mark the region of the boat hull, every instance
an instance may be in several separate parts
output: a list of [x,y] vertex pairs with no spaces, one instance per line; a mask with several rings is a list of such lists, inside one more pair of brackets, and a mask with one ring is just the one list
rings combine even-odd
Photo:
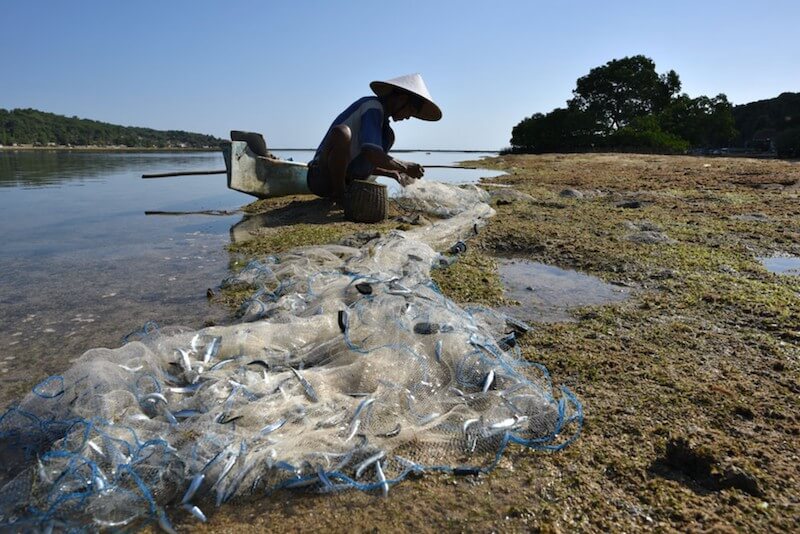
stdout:
[[270,198],[301,194],[312,194],[307,185],[307,165],[303,163],[258,156],[252,152],[245,141],[233,141],[223,145],[222,149],[227,171],[228,188],[260,198]]

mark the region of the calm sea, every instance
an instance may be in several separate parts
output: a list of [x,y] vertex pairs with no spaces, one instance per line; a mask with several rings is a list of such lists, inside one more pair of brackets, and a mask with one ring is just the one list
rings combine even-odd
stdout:
[[[227,189],[224,175],[195,176],[153,180],[140,179],[143,173],[225,169],[220,153],[98,153],[45,151],[0,153],[0,348],[0,407],[38,379],[65,369],[73,359],[92,347],[119,347],[123,336],[152,320],[159,324],[197,328],[207,321],[223,321],[226,311],[208,303],[205,292],[228,276],[230,229],[243,218],[240,214],[225,216],[193,215],[145,215],[147,211],[186,212],[208,210],[235,210],[255,199]],[[451,164],[459,160],[476,159],[489,154],[416,152],[396,154],[399,158],[426,164]],[[429,169],[425,178],[451,182],[472,182],[497,173],[481,170]],[[277,152],[279,156],[305,162],[311,158],[310,151]]]

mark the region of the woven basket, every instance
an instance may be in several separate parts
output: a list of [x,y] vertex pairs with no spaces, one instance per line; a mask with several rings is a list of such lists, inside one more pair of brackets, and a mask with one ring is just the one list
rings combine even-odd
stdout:
[[344,214],[346,219],[354,222],[373,223],[379,222],[385,220],[387,215],[387,201],[388,195],[386,186],[378,183],[360,180],[354,180],[347,188],[344,199]]

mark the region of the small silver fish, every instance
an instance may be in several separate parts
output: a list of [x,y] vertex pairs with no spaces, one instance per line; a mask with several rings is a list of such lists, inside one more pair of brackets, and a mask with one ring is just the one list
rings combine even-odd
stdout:
[[222,498],[222,502],[226,502],[235,494],[239,487],[242,481],[246,476],[252,469],[257,464],[252,460],[251,462],[247,464],[237,473],[224,493]]
[[381,466],[381,462],[379,461],[375,462],[376,468],[376,472],[382,488],[383,496],[386,497],[388,496],[389,486]]
[[235,361],[235,358],[231,358],[223,360],[213,365],[209,370],[210,371],[215,371],[232,362]]
[[232,416],[226,413],[222,413],[217,418],[217,423],[222,424],[227,424],[242,418],[243,415]]
[[476,423],[480,420],[478,419],[468,419],[463,423],[462,428],[462,432],[466,433],[468,429],[472,424]]
[[183,504],[183,508],[190,513],[196,518],[202,522],[207,522],[207,519],[203,512],[196,506],[189,504]]
[[193,417],[201,415],[205,413],[199,410],[191,409],[184,409],[173,413],[174,417],[179,418],[186,418]]
[[426,414],[428,415],[422,417],[419,421],[419,425],[424,425],[429,423],[434,420],[441,415],[437,412],[433,412],[429,414]]
[[364,470],[372,464],[382,459],[385,455],[385,451],[381,451],[381,452],[369,457],[357,466],[355,473],[355,479],[360,478]]
[[238,453],[233,453],[230,457],[226,463],[220,475],[217,480],[214,484],[211,489],[217,488],[230,471],[238,458]]
[[201,387],[202,383],[198,383],[190,385],[181,387],[169,387],[170,392],[179,394],[192,393]]
[[287,422],[285,418],[281,418],[273,423],[267,425],[260,430],[259,433],[260,436],[264,436],[275,431],[279,429]]
[[395,281],[389,282],[389,287],[386,293],[397,295],[410,295],[414,292],[412,290]]
[[198,473],[193,477],[191,482],[187,490],[182,499],[181,503],[185,505],[189,503],[201,485],[205,478],[205,473]]
[[180,365],[183,369],[187,373],[191,371],[191,363],[188,352],[180,348],[177,349],[180,355],[180,359],[179,361]]
[[198,347],[198,343],[200,338],[200,334],[195,334],[192,339],[190,344],[191,346],[192,352],[197,353]]
[[87,440],[86,444],[102,457],[106,459],[106,454],[104,453],[100,447],[91,440]]
[[358,419],[354,419],[351,423],[350,430],[348,436],[345,440],[345,442],[348,442],[354,437],[358,430],[360,425],[360,420]]
[[516,416],[513,418],[508,418],[498,422],[490,425],[490,429],[494,430],[498,430],[512,428],[518,425],[518,424],[527,420],[527,416]]
[[365,398],[360,402],[355,411],[353,416],[353,420],[359,417],[362,411],[373,403],[375,399],[373,398]]
[[219,351],[221,344],[221,337],[215,336],[211,341],[208,346],[205,352],[203,360],[204,364],[208,364],[212,358],[216,356]]
[[493,384],[495,379],[495,374],[494,370],[490,370],[486,376],[483,384],[482,393],[486,393],[490,388]]
[[388,438],[394,437],[398,435],[401,431],[402,428],[400,424],[397,424],[396,427],[388,432],[381,434],[377,434],[377,437]]
[[106,483],[102,477],[100,476],[94,476],[93,479],[94,488],[98,491],[101,492],[106,488]]
[[50,477],[48,476],[43,463],[42,464],[41,459],[37,459],[38,476],[43,483],[50,484],[51,482]]
[[179,424],[177,420],[170,410],[166,408],[164,408],[164,415],[165,417],[172,426],[176,426]]
[[313,402],[318,402],[318,398],[312,386],[298,371],[291,367],[290,368],[295,377],[296,377],[303,387],[307,397]]
[[145,402],[153,402],[160,401],[166,405],[168,402],[166,398],[163,394],[159,393],[151,393],[141,398],[140,402],[144,403]]
[[158,513],[158,524],[161,529],[168,534],[178,534],[170,522],[164,510],[160,509]]
[[361,401],[357,407],[351,420],[348,436],[345,441],[349,441],[354,437],[358,430],[360,426],[360,415],[363,410],[374,402],[375,398],[366,398]]

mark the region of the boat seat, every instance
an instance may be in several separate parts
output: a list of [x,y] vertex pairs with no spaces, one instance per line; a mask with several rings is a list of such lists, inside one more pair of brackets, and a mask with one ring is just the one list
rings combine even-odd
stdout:
[[266,143],[262,135],[258,133],[233,130],[231,130],[230,135],[232,141],[243,141],[247,143],[249,149],[258,156],[265,157],[274,157],[268,152]]

